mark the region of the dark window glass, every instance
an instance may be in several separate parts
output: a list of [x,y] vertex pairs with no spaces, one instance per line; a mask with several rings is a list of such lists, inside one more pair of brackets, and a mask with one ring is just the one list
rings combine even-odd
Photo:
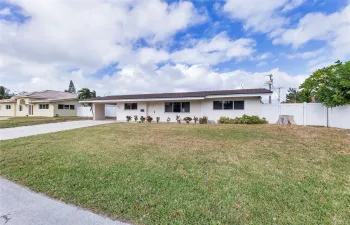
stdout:
[[213,104],[213,109],[222,109],[222,106],[223,102],[221,101],[214,101]]
[[244,110],[244,101],[234,101],[234,109],[237,110]]
[[6,109],[9,110],[11,109],[11,105],[6,105]]
[[60,104],[58,105],[58,109],[64,109],[64,105]]
[[173,108],[172,110],[173,103],[171,102],[165,102],[165,112],[172,112]]
[[173,105],[173,112],[181,112],[181,102],[174,102]]
[[182,112],[190,112],[190,102],[182,102]]
[[137,110],[137,103],[132,103],[131,106],[132,111],[133,110]]
[[125,103],[124,105],[124,109],[127,110],[137,110],[137,103]]
[[42,109],[43,105],[41,104],[39,104],[39,109]]
[[75,105],[70,105],[70,110],[74,110],[75,109]]
[[224,106],[224,109],[233,109],[233,101],[225,101],[223,102]]
[[64,105],[64,109],[69,109],[71,107],[68,105]]

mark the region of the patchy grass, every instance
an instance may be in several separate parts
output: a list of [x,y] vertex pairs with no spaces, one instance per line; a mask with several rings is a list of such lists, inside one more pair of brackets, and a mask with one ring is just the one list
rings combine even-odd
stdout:
[[11,118],[0,120],[0,128],[9,128],[14,127],[27,126],[43,124],[52,123],[63,122],[81,120],[85,120],[90,119],[92,118],[80,117],[11,117]]
[[259,125],[220,125],[132,124],[112,124],[4,141],[0,141],[1,176],[63,201],[75,204],[112,217],[138,224],[350,224],[350,192],[349,188],[350,170],[350,138],[344,134],[350,131],[335,129],[295,126]]

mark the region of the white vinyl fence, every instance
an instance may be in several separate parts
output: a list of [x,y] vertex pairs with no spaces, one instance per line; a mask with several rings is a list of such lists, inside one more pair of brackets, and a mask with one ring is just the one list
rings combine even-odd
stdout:
[[328,108],[324,107],[321,103],[297,103],[293,104],[263,104],[260,117],[265,117],[272,125],[278,121],[279,115],[293,115],[295,120],[296,124],[301,125],[321,126],[325,126],[341,128],[350,129],[350,105],[342,106],[343,107]]
[[[93,117],[92,110],[91,112],[91,107],[89,107],[79,106],[77,109],[77,115],[81,117]],[[114,105],[105,105],[105,116],[108,117],[116,117],[116,106]]]

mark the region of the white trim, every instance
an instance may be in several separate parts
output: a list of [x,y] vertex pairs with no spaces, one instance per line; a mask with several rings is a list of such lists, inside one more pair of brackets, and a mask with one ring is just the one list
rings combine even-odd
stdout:
[[197,97],[195,98],[189,97],[191,98],[158,98],[140,99],[129,99],[111,100],[93,100],[89,101],[87,100],[79,101],[79,103],[104,103],[121,102],[140,102],[157,101],[174,101],[191,100],[202,100],[205,98],[201,97]]
[[139,102],[158,101],[173,101],[192,100],[199,100],[217,98],[223,98],[242,97],[258,97],[267,95],[267,96],[272,94],[270,93],[263,93],[259,94],[244,94],[224,95],[209,95],[205,97],[196,97],[176,98],[157,98],[137,99],[129,99],[109,100],[84,100],[78,102],[80,103],[105,103],[124,102]]
[[224,98],[241,97],[258,97],[267,95],[267,96],[272,94],[269,93],[263,93],[259,94],[241,94],[225,95],[209,95],[205,97],[206,99],[219,98]]

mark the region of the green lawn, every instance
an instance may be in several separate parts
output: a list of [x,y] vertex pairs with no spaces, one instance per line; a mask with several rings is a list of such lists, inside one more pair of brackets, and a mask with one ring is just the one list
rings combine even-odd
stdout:
[[104,125],[12,140],[0,141],[0,175],[30,188],[66,202],[81,206],[117,219],[139,224],[350,224],[350,137],[345,135],[350,130],[296,126],[258,125],[209,125],[167,124],[120,124]]
[[89,119],[90,118],[80,117],[11,117],[11,118],[0,120],[0,129],[3,128],[7,128],[25,126],[29,126],[34,125],[51,123],[62,122],[70,121],[83,120]]

